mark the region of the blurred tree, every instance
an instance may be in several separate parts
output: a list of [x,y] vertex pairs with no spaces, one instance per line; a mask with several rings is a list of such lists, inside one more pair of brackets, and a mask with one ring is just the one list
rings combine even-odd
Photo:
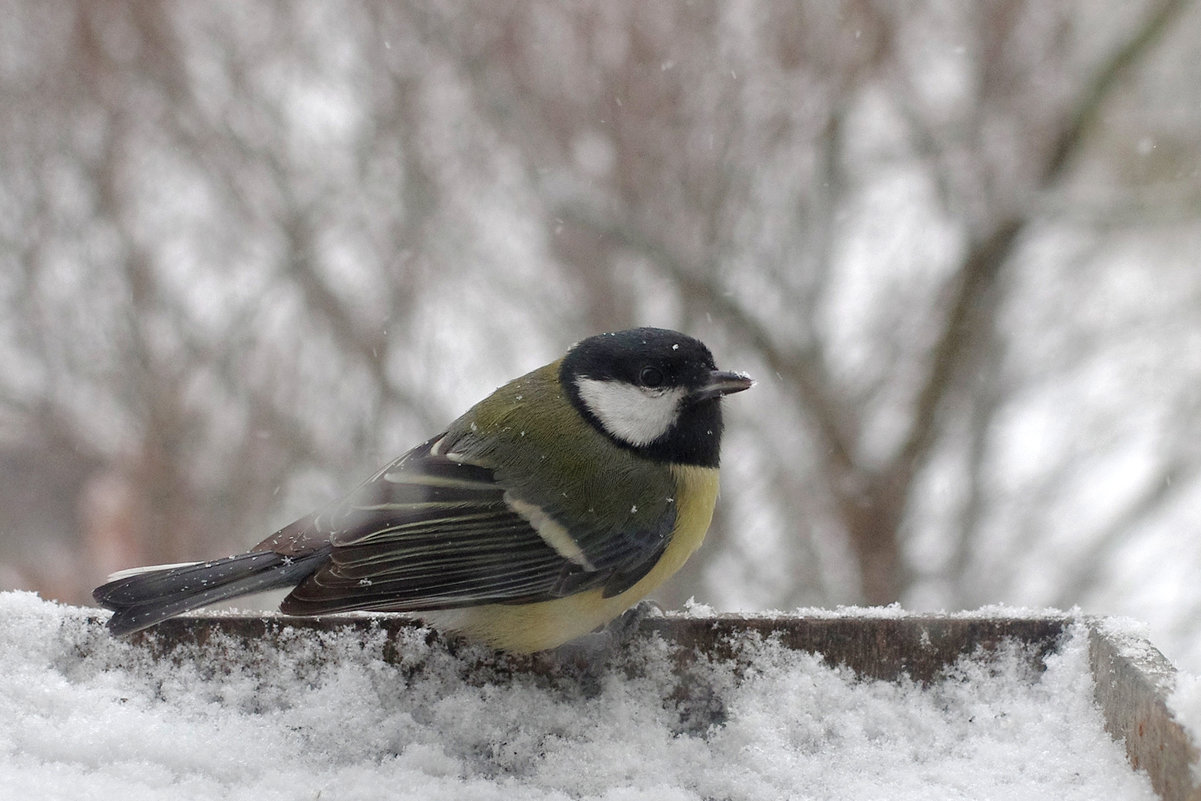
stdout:
[[[709,543],[667,595],[672,604],[693,593],[724,605],[777,606],[841,601],[963,607],[993,601],[1066,604],[1109,597],[1132,542],[1164,553],[1163,522],[1198,494],[1197,379],[1201,377],[1201,282],[1191,255],[1199,250],[1201,88],[1187,74],[1201,40],[1201,15],[1187,2],[903,4],[850,0],[840,3],[473,3],[472,7],[384,3],[14,4],[0,59],[0,288],[0,447],[86,467],[84,524],[93,542],[72,601],[119,562],[186,559],[234,549],[332,497],[500,383],[590,332],[646,323],[683,327],[713,344],[721,362],[757,373],[763,385],[731,408],[725,497]],[[11,540],[1,558],[32,584],[47,553]]]
[[[670,288],[683,320],[712,314],[762,359],[791,408],[785,418],[805,435],[760,468],[776,496],[759,501],[796,499],[784,531],[838,532],[855,564],[858,590],[832,595],[879,604],[901,599],[928,569],[906,557],[906,532],[926,468],[938,452],[972,441],[977,460],[968,474],[979,485],[989,479],[981,461],[1006,393],[1019,389],[990,380],[1011,332],[997,331],[995,321],[1009,290],[1002,277],[1032,226],[1055,226],[1057,215],[1039,201],[1059,192],[1091,141],[1105,104],[1178,19],[1186,3],[1162,2],[1123,19],[1098,44],[1074,7],[998,1],[955,9],[863,3],[829,4],[524,6],[501,20],[486,46],[462,57],[479,68],[480,94],[508,100],[480,105],[538,169],[554,251],[611,313],[614,295],[636,296],[658,281]],[[943,531],[955,555],[947,564],[958,597],[972,597],[967,571],[984,508],[972,498],[955,530]],[[894,207],[877,213],[875,196],[891,189],[919,206],[907,219]],[[829,598],[819,580],[784,589],[784,602]],[[783,540],[780,557],[807,561],[822,549]],[[464,27],[452,40],[472,41]]]

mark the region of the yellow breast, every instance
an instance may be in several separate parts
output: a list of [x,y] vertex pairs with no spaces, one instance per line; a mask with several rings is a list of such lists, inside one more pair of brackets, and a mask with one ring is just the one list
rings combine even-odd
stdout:
[[670,540],[660,560],[640,581],[621,594],[605,598],[602,588],[595,588],[564,598],[529,604],[492,604],[428,616],[431,621],[503,650],[519,652],[529,652],[553,648],[606,624],[645,597],[677,571],[700,545],[710,524],[718,491],[718,469],[694,466],[672,466],[676,487],[677,518]]

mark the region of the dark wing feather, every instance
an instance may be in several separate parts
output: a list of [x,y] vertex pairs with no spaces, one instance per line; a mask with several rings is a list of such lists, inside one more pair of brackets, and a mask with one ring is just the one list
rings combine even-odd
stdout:
[[316,516],[313,524],[328,535],[332,548],[329,563],[297,587],[281,605],[286,613],[312,614],[355,609],[426,610],[492,602],[511,602],[556,597],[566,577],[582,570],[547,544],[528,521],[505,504],[504,489],[486,467],[458,462],[430,452],[435,439],[417,448],[383,470],[334,507]]
[[294,589],[281,606],[285,613],[314,614],[358,609],[416,611],[492,603],[532,602],[560,597],[602,585],[609,596],[630,587],[649,570],[666,545],[666,532],[599,535],[592,532],[580,541],[596,543],[586,551],[587,566],[565,557],[505,500],[508,488],[498,481],[490,467],[435,453],[436,437],[382,470],[337,505],[313,517],[313,526],[327,535],[332,547],[329,562]]

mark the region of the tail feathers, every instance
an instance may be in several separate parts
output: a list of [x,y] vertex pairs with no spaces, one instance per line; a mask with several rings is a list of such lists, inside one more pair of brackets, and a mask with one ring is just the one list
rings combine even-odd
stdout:
[[261,591],[295,585],[314,572],[328,556],[328,549],[321,549],[313,553],[298,557],[288,557],[269,551],[248,553],[212,561],[144,568],[114,574],[108,582],[94,590],[93,597],[100,605],[115,611],[107,624],[111,632],[118,635],[131,633],[146,628],[173,616],[216,602]]

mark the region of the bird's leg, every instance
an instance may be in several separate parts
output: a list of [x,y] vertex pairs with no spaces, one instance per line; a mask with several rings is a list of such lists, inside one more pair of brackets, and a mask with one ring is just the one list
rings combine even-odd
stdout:
[[664,610],[657,602],[648,599],[640,601],[608,624],[604,630],[610,633],[616,644],[624,644],[637,634],[645,620],[664,616]]

